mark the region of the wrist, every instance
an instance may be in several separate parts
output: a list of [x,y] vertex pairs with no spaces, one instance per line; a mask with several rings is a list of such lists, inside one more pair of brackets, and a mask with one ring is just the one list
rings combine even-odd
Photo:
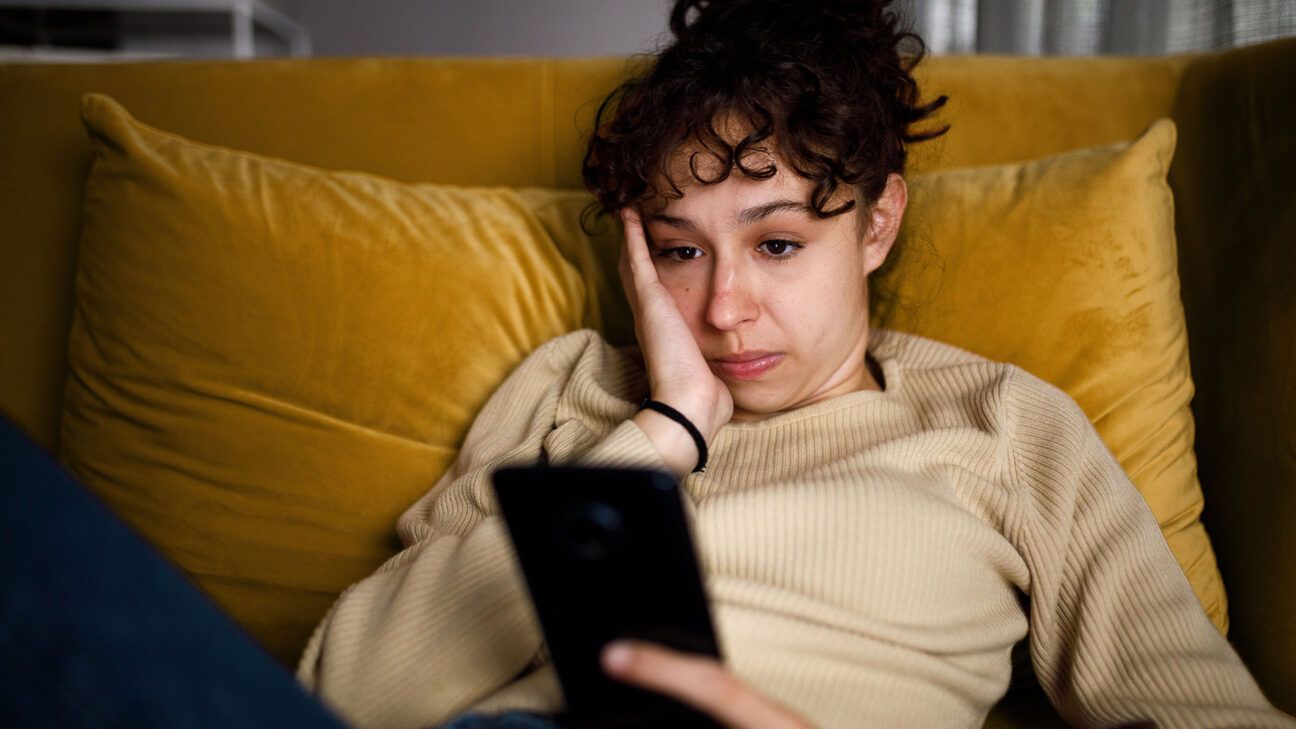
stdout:
[[632,419],[643,432],[656,449],[670,472],[681,480],[691,472],[697,463],[699,454],[694,441],[690,434],[676,422],[668,417],[653,410],[644,409],[635,414]]
[[704,472],[708,458],[708,450],[707,441],[695,424],[685,415],[670,405],[654,399],[650,396],[644,398],[640,405],[640,410],[648,409],[661,414],[681,426],[690,437],[698,455],[696,466],[691,470],[695,473]]
[[673,391],[664,393],[650,392],[648,398],[671,408],[690,422],[698,431],[708,446],[714,440],[719,424],[715,423],[716,404],[703,396],[691,394],[687,395]]

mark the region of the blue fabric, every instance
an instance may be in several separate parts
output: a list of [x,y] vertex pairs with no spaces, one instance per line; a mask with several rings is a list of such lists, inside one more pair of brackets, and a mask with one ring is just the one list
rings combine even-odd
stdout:
[[477,713],[469,713],[463,714],[441,727],[441,729],[563,729],[548,717],[528,712],[512,711],[496,715]]
[[[7,727],[207,727],[341,729],[345,726],[158,552],[130,530],[95,497],[6,419],[0,416],[0,725]],[[559,729],[557,724],[525,711],[498,715],[464,714],[445,725],[446,729]]]

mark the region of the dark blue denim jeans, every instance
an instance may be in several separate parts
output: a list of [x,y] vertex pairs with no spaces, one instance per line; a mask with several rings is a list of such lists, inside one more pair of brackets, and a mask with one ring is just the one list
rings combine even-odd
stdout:
[[[344,725],[150,545],[134,533],[6,418],[0,415],[0,726],[11,727],[260,727],[343,729]],[[558,729],[558,725],[536,714],[510,712],[501,715],[463,714],[443,729]]]

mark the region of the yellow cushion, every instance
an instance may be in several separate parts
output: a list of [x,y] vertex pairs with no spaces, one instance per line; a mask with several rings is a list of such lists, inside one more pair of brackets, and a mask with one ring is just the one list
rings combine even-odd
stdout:
[[62,460],[124,519],[159,547],[285,664],[293,664],[312,628],[341,590],[370,573],[399,547],[393,528],[401,511],[429,489],[447,468],[476,412],[513,367],[542,342],[576,328],[599,325],[572,240],[551,238],[588,200],[586,193],[400,184],[377,176],[319,169],[193,142],[140,124],[106,95],[86,94],[81,113],[95,152],[86,188],[62,428]]
[[[578,211],[592,199],[584,192],[401,184],[371,175],[334,172],[188,141],[138,123],[107,96],[88,94],[81,112],[96,154],[86,196],[61,436],[63,460],[288,665],[294,661],[308,633],[341,589],[368,574],[396,549],[394,519],[444,472],[475,413],[516,363],[543,341],[579,326],[599,327],[614,341],[627,341],[632,329],[615,273],[619,226],[591,240],[577,228]],[[1201,503],[1193,466],[1188,374],[1165,177],[1174,134],[1167,122],[1134,145],[1097,148],[1024,165],[949,171],[915,179],[905,239],[910,252],[885,277],[921,308],[882,307],[874,322],[914,331],[1020,365],[1066,389],[1083,406],[1166,527],[1167,537],[1216,624],[1225,629],[1225,600],[1208,542],[1196,518]],[[1141,334],[1116,338],[1103,327]]]
[[995,359],[1012,362],[1065,390],[1080,405],[1148,503],[1203,606],[1221,632],[1227,631],[1227,601],[1210,542],[1199,518],[1203,505],[1193,448],[1194,422],[1189,406],[1193,393],[1184,316],[1180,299],[1172,195],[1166,179],[1175,144],[1175,124],[1165,119],[1155,122],[1133,143],[1088,148],[1025,163],[950,170],[915,176],[910,185],[911,201],[899,244],[901,255],[880,272],[876,285],[897,295],[880,301],[873,312],[873,323],[922,334]]

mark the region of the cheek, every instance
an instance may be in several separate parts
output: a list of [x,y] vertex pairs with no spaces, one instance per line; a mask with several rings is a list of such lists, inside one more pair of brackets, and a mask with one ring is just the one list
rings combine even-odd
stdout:
[[704,313],[706,303],[703,299],[704,286],[700,286],[681,277],[676,278],[661,278],[662,282],[674,299],[680,312],[692,328],[696,328],[695,322],[701,319]]
[[843,337],[849,338],[854,335],[853,328],[866,315],[867,307],[863,275],[852,275],[854,270],[844,263],[839,266],[830,266],[815,270],[800,280],[797,286],[785,291],[781,305],[774,310],[783,312],[782,318],[789,334],[817,349],[816,343],[823,345]]

